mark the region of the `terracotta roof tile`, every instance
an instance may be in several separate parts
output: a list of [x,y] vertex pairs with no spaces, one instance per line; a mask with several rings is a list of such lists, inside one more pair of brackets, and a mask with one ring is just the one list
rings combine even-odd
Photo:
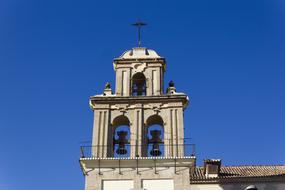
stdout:
[[194,182],[198,182],[225,181],[228,179],[239,179],[244,178],[242,179],[257,178],[281,178],[285,180],[285,165],[275,165],[270,166],[264,165],[261,165],[257,166],[222,166],[218,177],[207,178],[204,174],[203,171],[203,167],[196,167],[191,177],[191,181]]

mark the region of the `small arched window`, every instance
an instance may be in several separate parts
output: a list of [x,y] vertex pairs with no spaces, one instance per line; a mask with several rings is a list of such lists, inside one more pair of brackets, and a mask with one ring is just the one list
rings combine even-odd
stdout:
[[146,94],[146,79],[143,73],[136,73],[132,78],[132,96],[145,96]]

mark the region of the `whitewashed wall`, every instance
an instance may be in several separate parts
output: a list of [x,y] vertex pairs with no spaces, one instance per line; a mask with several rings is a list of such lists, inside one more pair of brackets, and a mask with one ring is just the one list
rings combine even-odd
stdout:
[[168,180],[164,179],[166,180],[143,180],[143,189],[146,190],[174,190],[174,185],[173,180]]
[[133,189],[133,180],[104,180],[103,183],[103,190],[129,190]]

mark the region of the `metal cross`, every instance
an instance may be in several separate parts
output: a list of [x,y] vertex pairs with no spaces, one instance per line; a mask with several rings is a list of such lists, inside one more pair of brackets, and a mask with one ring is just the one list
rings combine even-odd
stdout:
[[138,29],[138,47],[142,46],[141,45],[141,27],[146,25],[148,24],[138,20],[136,23],[132,24],[132,25],[137,27]]

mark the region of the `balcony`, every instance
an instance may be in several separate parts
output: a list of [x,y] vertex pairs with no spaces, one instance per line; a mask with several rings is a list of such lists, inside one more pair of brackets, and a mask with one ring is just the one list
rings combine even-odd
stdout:
[[169,145],[162,145],[164,144],[155,145],[151,144],[147,145],[139,145],[141,146],[127,144],[121,145],[117,144],[113,146],[108,145],[86,146],[80,146],[80,158],[101,158],[99,159],[109,158],[117,159],[124,158],[151,158],[155,157],[158,158],[191,157],[195,157],[195,144],[191,144]]
[[152,168],[155,173],[159,172],[159,168],[168,168],[173,167],[173,171],[176,173],[179,170],[176,168],[182,168],[180,167],[189,168],[195,166],[196,159],[195,154],[195,144],[171,145],[163,145],[161,144],[158,146],[151,144],[147,146],[143,145],[139,146],[135,146],[127,144],[121,146],[117,145],[113,146],[81,146],[80,149],[81,154],[80,159],[80,164],[84,175],[93,170],[97,169],[98,174],[102,174],[106,169],[110,168],[115,169],[117,168],[120,175],[125,168],[131,168],[135,169],[138,173],[142,172],[141,168]]

